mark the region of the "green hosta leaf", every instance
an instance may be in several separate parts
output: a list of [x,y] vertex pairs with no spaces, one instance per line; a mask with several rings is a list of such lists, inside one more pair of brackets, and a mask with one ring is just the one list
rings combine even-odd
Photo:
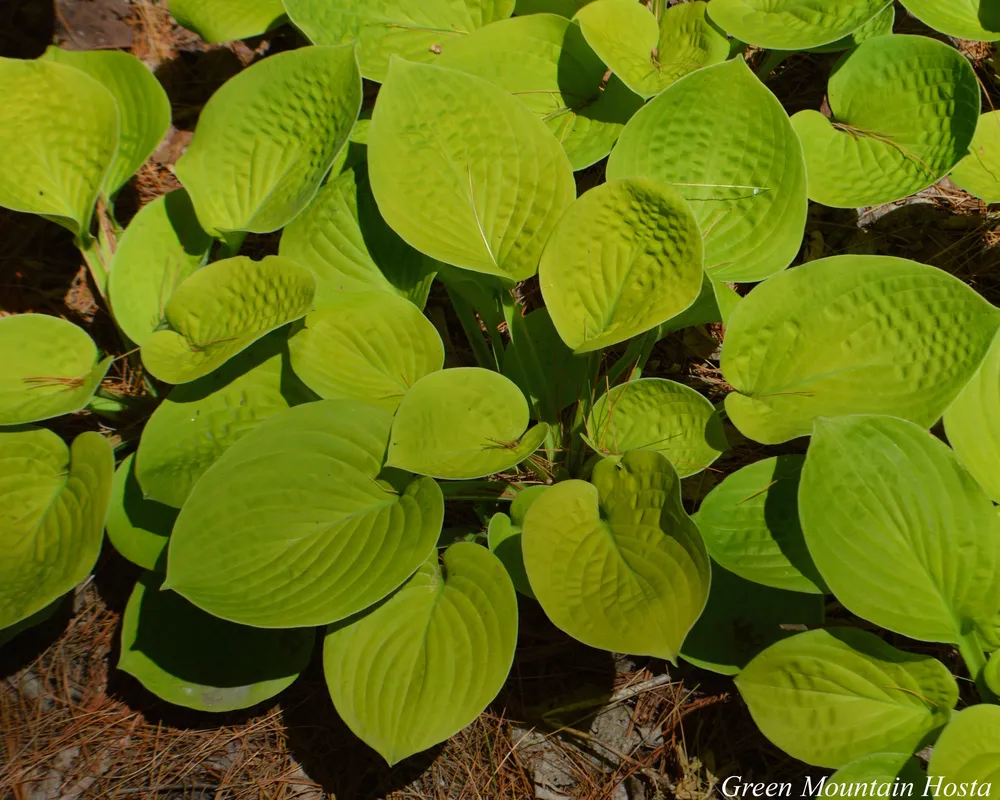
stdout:
[[583,643],[602,649],[662,657],[675,663],[683,641],[705,606],[710,582],[709,561],[696,527],[682,508],[679,477],[662,454],[654,452],[629,452],[620,459],[603,459],[594,468],[592,483],[576,480],[565,481],[548,488],[530,507],[525,517],[522,540],[525,567],[536,597],[555,625]]
[[809,553],[799,521],[798,493],[803,456],[785,455],[762,460],[744,467],[728,476],[707,495],[699,508],[697,523],[711,557],[727,569],[748,580],[774,588],[807,593],[823,593],[828,591]]
[[395,54],[411,62],[430,62],[450,39],[467,35],[487,24],[510,17],[514,7],[514,0],[422,0],[418,4],[401,0],[369,0],[363,4],[351,0],[285,0],[285,5],[294,24],[316,44],[337,44],[358,41],[361,70],[365,78],[379,82],[386,80],[390,65],[390,57]]
[[955,451],[968,469],[995,502],[1000,502],[1000,334],[995,339],[985,359],[975,374],[945,413],[944,420],[948,439]]
[[682,645],[681,656],[694,665],[722,674],[735,675],[766,647],[775,642],[792,635],[794,630],[822,624],[824,619],[824,598],[752,583],[713,563],[711,569],[711,588],[706,608]]
[[891,0],[712,0],[708,7],[711,18],[735,38],[762,48],[782,50],[800,50],[824,45],[851,34],[891,4]]
[[164,321],[167,302],[177,286],[201,266],[208,254],[212,243],[211,237],[201,229],[189,197],[185,191],[178,190],[158,198],[142,208],[123,234],[113,258],[108,281],[108,291],[116,322],[126,336],[138,345],[143,345]]
[[958,698],[958,687],[947,667],[932,657],[901,652],[872,634],[851,627],[804,632],[772,645],[754,659],[734,680],[759,728],[770,741],[795,758],[822,767],[839,767],[870,753],[893,751],[915,752],[927,736],[946,724]]
[[[824,205],[849,208],[889,203],[919,191],[941,179],[966,155],[980,112],[979,87],[972,66],[955,48],[924,36],[879,36],[862,43],[839,63],[829,82],[827,96],[832,115],[829,119],[818,111],[806,110],[793,115],[792,124],[802,141],[807,167],[810,198]],[[900,65],[905,65],[905,80],[901,79]]]
[[377,289],[399,294],[423,309],[434,277],[435,263],[406,244],[384,221],[372,195],[366,169],[358,165],[327,182],[303,213],[286,227],[281,238],[279,254],[312,269],[317,279],[316,308],[322,311],[345,293]]
[[447,739],[472,722],[496,696],[510,672],[517,638],[518,618],[516,595],[502,564],[486,549],[471,543],[456,543],[443,552],[443,570],[435,551],[402,587],[383,603],[351,619],[330,627],[325,639],[323,661],[326,680],[335,708],[350,729],[392,764]]
[[698,221],[684,197],[674,188],[643,177],[609,181],[585,193],[562,216],[545,246],[539,267],[539,280],[544,300],[561,338],[577,353],[598,350],[638,335],[678,315],[695,302],[703,285],[703,243]]
[[955,167],[949,176],[954,184],[988,203],[1000,203],[1000,111],[991,111],[981,116],[977,125],[975,134],[969,147],[969,152]]
[[704,274],[700,292],[694,303],[681,313],[673,317],[657,328],[661,338],[672,332],[683,330],[684,328],[716,322],[728,323],[728,318],[736,304],[741,300],[741,296],[726,284],[712,280],[707,274]]
[[874,753],[854,760],[839,769],[829,778],[821,778],[816,796],[850,796],[858,794],[861,785],[865,785],[870,796],[897,796],[906,794],[906,784],[923,789],[926,779],[919,761],[907,753]]
[[356,399],[368,402],[394,412],[408,389],[422,377],[443,367],[445,352],[440,336],[431,322],[410,302],[386,292],[366,292],[342,295],[323,310],[309,314],[289,342],[292,366],[298,376],[321,397],[328,399]]
[[260,35],[279,25],[285,19],[285,11],[281,0],[169,0],[169,10],[180,25],[194,31],[204,40],[211,43],[218,43]]
[[895,21],[895,8],[890,4],[868,22],[849,35],[828,44],[809,49],[808,52],[821,53],[839,52],[852,49],[856,47],[866,40],[880,36],[892,34]]
[[406,580],[434,549],[443,521],[443,496],[435,481],[418,477],[405,486],[379,479],[392,421],[390,412],[358,402],[333,400],[302,404],[268,420],[235,444],[203,475],[188,498],[171,535],[166,584],[205,611],[231,621],[263,627],[297,627],[324,624],[345,618],[378,602]]
[[580,26],[587,41],[597,54],[632,91],[646,98],[655,95],[680,78],[703,67],[724,61],[729,57],[730,47],[727,37],[706,18],[707,2],[691,2],[661,10],[659,20],[644,6],[631,0],[598,0],[588,4],[577,13],[574,19]]
[[[42,58],[75,68],[97,81],[111,93],[117,104],[119,123],[118,151],[103,182],[103,191],[109,197],[113,197],[145,162],[161,142],[171,123],[171,110],[170,101],[164,89],[147,66],[129,53],[112,50],[86,51],[66,51],[51,45]],[[75,131],[76,125],[74,119],[72,126]]]
[[519,17],[494,23],[468,36],[449,40],[435,64],[479,76],[511,92],[544,121],[562,145],[574,169],[582,169],[607,156],[625,123],[642,105],[642,99],[616,78],[603,85],[606,68],[584,39],[580,27],[561,17],[546,13]]
[[967,285],[941,270],[902,259],[872,256],[838,256],[815,261],[763,283],[742,300],[731,316],[720,366],[726,379],[735,389],[724,401],[730,419],[745,436],[770,445],[808,434],[816,417],[863,413],[884,413],[908,419],[930,428],[977,370],[1000,323],[1000,313]]
[[285,258],[270,256],[257,263],[246,257],[236,257],[217,262],[199,270],[184,280],[171,296],[164,314],[171,328],[153,333],[142,346],[143,363],[153,375],[168,383],[187,383],[208,374],[267,333],[305,315],[313,306],[316,282],[310,270]]
[[128,560],[147,570],[156,570],[161,572],[165,569],[168,538],[177,515],[177,509],[145,498],[135,473],[134,454],[130,454],[119,466],[115,473],[106,525],[108,537],[118,552]]
[[525,433],[529,420],[529,410],[524,396],[514,383],[500,374],[479,368],[454,368],[430,373],[415,383],[404,396],[393,424],[387,464],[414,473],[445,479],[469,479],[482,477],[507,470],[523,461],[539,448],[548,434],[548,425],[542,422]]
[[172,704],[209,712],[221,712],[246,708],[268,699],[289,686],[307,666],[315,643],[315,633],[312,629],[268,630],[231,623],[205,613],[174,592],[160,591],[160,576],[148,571],[141,577],[131,595],[122,620],[121,647],[118,668],[134,676],[146,689]]
[[203,228],[216,236],[236,231],[269,232],[282,228],[309,204],[348,138],[361,104],[361,81],[353,46],[302,48],[268,57],[231,78],[213,95],[200,114],[193,139],[174,170],[190,194]]
[[993,42],[1000,40],[1000,9],[994,0],[949,0],[946,4],[932,0],[901,0],[902,5],[911,13],[930,27],[953,37],[970,40]]
[[15,425],[43,420],[80,410],[85,407],[99,387],[114,358],[109,357],[99,362],[96,345],[84,330],[66,320],[42,314],[17,314],[0,318],[0,350],[4,355],[0,368],[0,425]]
[[1000,786],[1000,708],[994,705],[978,705],[963,710],[956,714],[935,744],[929,765],[927,786],[933,796],[955,794],[944,788],[949,784],[966,784],[968,794],[974,794],[968,789],[974,781],[988,786],[984,792],[981,787],[975,794],[979,796],[992,796]]
[[534,485],[521,490],[511,503],[510,514],[498,513],[491,517],[488,527],[488,546],[504,565],[508,572],[516,590],[528,597],[535,598],[525,570],[521,541],[525,516],[532,503],[549,487],[542,485]]
[[546,239],[576,194],[571,166],[561,146],[542,121],[520,101],[490,82],[458,71],[395,59],[374,110],[368,146],[371,187],[385,220],[408,243],[434,259],[463,268],[519,281],[534,274]]
[[606,455],[622,454],[636,450],[652,450],[660,452],[668,458],[680,477],[696,474],[712,464],[728,446],[722,424],[710,401],[691,388],[665,379],[647,378],[624,383],[614,387],[597,400],[587,420],[588,443],[597,451]]
[[153,413],[143,430],[136,458],[136,473],[146,498],[179,509],[198,480],[226,449],[248,433],[264,420],[294,405],[314,398],[292,373],[284,331],[277,331],[244,351],[210,374],[193,382],[174,388]]
[[113,479],[114,461],[111,447],[106,439],[93,431],[80,434],[69,449],[57,435],[45,429],[26,427],[0,434],[0,494],[4,499],[0,522],[0,629],[11,626],[41,610],[74,587],[88,575],[99,555]]
[[607,169],[609,179],[642,176],[673,184],[691,203],[705,237],[705,268],[716,281],[759,281],[783,269],[796,257],[801,245],[807,210],[806,174],[801,145],[781,105],[740,58],[696,71],[667,88],[630,120],[611,155]]
[[846,608],[871,622],[914,639],[959,644],[977,625],[987,629],[1000,607],[1000,520],[991,502],[949,448],[918,425],[889,416],[849,416],[817,420],[803,471],[799,496],[802,527],[811,555],[829,587]]
[[118,151],[119,119],[117,104],[113,95],[95,79],[69,66],[45,60],[28,61],[0,58],[0,83],[6,90],[0,113],[0,152],[4,153],[0,173],[0,206],[18,211],[36,213],[52,219],[78,236],[87,235],[96,201]]

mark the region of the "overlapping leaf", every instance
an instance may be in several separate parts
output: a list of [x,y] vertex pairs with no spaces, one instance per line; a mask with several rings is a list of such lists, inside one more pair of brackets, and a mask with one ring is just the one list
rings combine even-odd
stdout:
[[950,0],[946,3],[935,2],[935,0],[901,0],[902,5],[911,13],[927,25],[952,37],[970,40],[992,42],[1000,40],[1000,9],[994,0]]
[[905,791],[905,784],[925,786],[926,777],[918,760],[907,753],[876,753],[858,758],[843,766],[825,781],[822,791],[832,796],[856,794],[860,785],[871,787],[870,792],[879,796],[891,796],[894,786],[896,792]]
[[880,36],[892,34],[895,21],[895,11],[894,6],[890,4],[868,22],[847,36],[825,45],[809,48],[808,52],[822,53],[839,52],[852,49],[868,39]]
[[173,17],[184,27],[194,31],[207,42],[218,43],[261,35],[284,21],[285,11],[281,0],[169,0],[169,9]]
[[165,569],[168,538],[177,514],[176,509],[145,497],[135,474],[134,454],[130,454],[120,464],[115,473],[106,525],[109,540],[123,557],[144,569],[161,571]]
[[979,119],[968,153],[955,167],[949,176],[954,184],[988,203],[1000,202],[1000,111],[992,111],[982,115]]
[[488,527],[488,546],[504,565],[508,572],[516,590],[526,596],[535,598],[529,582],[524,564],[521,540],[525,516],[532,503],[549,487],[542,485],[534,485],[521,490],[512,502],[508,514],[500,512],[493,515],[490,519]]
[[1000,786],[1000,709],[993,705],[978,705],[960,711],[942,733],[935,745],[928,768],[929,784],[933,787],[942,783],[971,786],[974,781],[988,786],[986,796],[991,796]]

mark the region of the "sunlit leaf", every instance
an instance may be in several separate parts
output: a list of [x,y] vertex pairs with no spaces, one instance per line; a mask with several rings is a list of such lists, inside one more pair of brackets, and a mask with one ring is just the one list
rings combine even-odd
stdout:
[[204,40],[212,44],[261,35],[284,21],[285,11],[281,0],[169,0],[170,13],[180,25],[194,31]]

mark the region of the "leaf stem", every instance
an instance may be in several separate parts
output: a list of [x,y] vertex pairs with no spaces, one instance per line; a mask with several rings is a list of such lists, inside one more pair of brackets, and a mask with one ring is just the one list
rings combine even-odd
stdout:
[[983,672],[986,665],[986,656],[974,631],[962,637],[958,644],[959,652],[972,678],[974,679],[981,698],[984,702],[995,703],[999,700],[984,680]]

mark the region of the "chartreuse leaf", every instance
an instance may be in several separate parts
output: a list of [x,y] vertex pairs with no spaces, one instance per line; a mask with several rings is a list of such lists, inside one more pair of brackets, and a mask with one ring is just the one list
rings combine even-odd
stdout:
[[463,37],[448,40],[435,64],[482,77],[512,93],[544,121],[562,145],[574,169],[582,169],[607,156],[625,123],[642,105],[642,99],[614,77],[604,85],[605,65],[591,49],[578,26],[562,17],[544,13],[499,21]]
[[359,164],[326,183],[306,209],[283,230],[279,254],[310,268],[317,277],[316,309],[323,310],[346,292],[382,290],[401,295],[423,309],[434,277],[434,262],[405,243],[384,221],[372,195],[366,168]]
[[1000,606],[1000,520],[991,502],[950,449],[917,424],[892,417],[860,415],[817,419],[802,475],[799,499],[802,527],[809,550],[827,585],[847,609],[871,622],[916,640],[961,644],[976,626],[988,629]]
[[270,232],[285,226],[310,203],[349,136],[361,104],[361,81],[353,46],[300,48],[263,59],[226,82],[211,98],[200,114],[194,137],[175,167],[176,174],[190,194],[202,226],[215,236],[239,231]]
[[646,7],[630,0],[597,0],[586,5],[574,17],[587,41],[596,53],[633,92],[645,98],[655,95],[680,78],[703,67],[724,61],[729,57],[730,47],[727,37],[706,18],[707,3],[698,0],[662,10],[658,20]]
[[720,365],[725,378],[735,389],[724,400],[729,417],[743,435],[770,445],[808,434],[816,417],[861,413],[885,413],[930,426],[941,416],[984,359],[1000,320],[1000,312],[960,280],[936,268],[901,259],[873,256],[838,256],[814,261],[762,284],[743,299],[731,315]]
[[269,256],[257,263],[246,257],[236,257],[216,262],[199,270],[184,280],[171,296],[166,306],[165,315],[169,328],[152,333],[142,346],[143,363],[154,376],[168,383],[187,383],[208,374],[267,333],[306,314],[313,306],[316,282],[314,276],[308,269],[283,257]]
[[521,541],[525,515],[532,504],[548,487],[544,485],[534,485],[521,490],[511,503],[509,516],[503,512],[494,514],[489,521],[487,536],[489,548],[505,566],[517,591],[529,597],[535,598],[525,570]]
[[365,292],[342,295],[323,310],[310,313],[288,342],[292,367],[305,384],[325,399],[360,399],[394,412],[408,389],[422,377],[443,367],[445,352],[440,336],[431,322],[411,302],[387,292]]
[[329,623],[350,616],[381,600],[406,580],[434,549],[443,521],[443,496],[435,481],[418,477],[407,484],[379,479],[392,421],[390,412],[360,402],[332,400],[305,404],[276,415],[231,446],[200,479],[184,505],[171,536],[166,584],[208,613],[236,622],[262,627],[299,627]]
[[998,334],[980,367],[944,414],[945,427],[949,442],[966,467],[995,502],[1000,502],[1000,334]]
[[410,63],[396,58],[373,112],[368,148],[371,186],[385,221],[414,248],[441,262],[511,280],[522,280],[534,274],[546,239],[576,194],[572,168],[561,146],[545,125],[523,103],[499,87],[480,78],[441,67]]
[[848,35],[831,43],[808,49],[808,52],[821,53],[839,52],[852,49],[868,39],[880,36],[892,34],[895,21],[895,8],[890,4],[865,24]]
[[115,98],[101,83],[83,72],[67,65],[45,60],[27,61],[0,57],[0,82],[6,89],[0,113],[0,152],[4,153],[0,173],[0,206],[19,211],[40,214],[57,222],[78,237],[88,234],[92,214],[96,201],[118,151],[119,115]]
[[66,320],[42,314],[17,314],[0,318],[0,350],[4,355],[0,370],[0,426],[22,424],[46,419],[77,411],[85,407],[99,387],[114,358],[99,360],[97,347],[84,330]]
[[698,511],[697,524],[712,558],[727,569],[747,580],[778,589],[809,593],[823,593],[828,591],[809,553],[799,521],[798,492],[804,456],[785,455],[765,459],[746,466],[728,476],[705,497]]
[[0,629],[13,625],[36,613],[73,588],[88,575],[99,555],[113,479],[114,459],[109,441],[96,432],[80,433],[69,449],[57,435],[45,429],[25,427],[0,434],[0,495],[4,498],[0,524]]
[[1000,9],[994,0],[950,0],[946,3],[940,3],[933,0],[900,0],[904,8],[930,27],[953,37],[970,40],[993,42],[1000,40]]
[[[981,786],[987,784],[986,791],[981,788],[975,793],[979,796],[993,796],[1000,785],[1000,708],[994,705],[977,705],[959,711],[941,734],[934,747],[929,764],[927,786],[935,796],[947,794],[946,784],[964,784],[968,787],[975,781]],[[933,791],[940,786],[941,791]]]
[[587,421],[588,444],[603,455],[620,455],[632,450],[651,450],[660,452],[667,457],[681,478],[696,474],[712,464],[728,446],[721,421],[710,401],[691,388],[672,381],[656,378],[645,378],[624,383],[614,387],[595,402]]
[[67,51],[51,45],[44,54],[43,59],[64,64],[80,71],[99,82],[112,94],[117,104],[119,123],[118,151],[103,183],[103,193],[112,198],[145,162],[161,142],[171,123],[170,101],[164,89],[147,66],[131,54],[115,50]]
[[557,224],[544,249],[539,267],[539,281],[546,306],[563,341],[577,353],[594,351],[636,336],[674,317],[693,304],[703,287],[703,241],[697,218],[685,198],[673,187],[645,178],[614,179],[587,192],[570,206]]
[[198,480],[226,449],[256,427],[259,423],[291,406],[315,398],[292,373],[284,331],[276,331],[236,356],[218,369],[193,382],[174,388],[149,418],[143,431],[136,457],[136,475],[146,498],[179,509]]
[[164,321],[166,304],[175,289],[205,261],[213,240],[200,226],[189,197],[184,190],[176,190],[158,198],[143,207],[129,225],[119,241],[109,273],[108,290],[116,323],[129,338],[138,345],[143,345]]
[[735,675],[765,648],[774,642],[787,637],[806,626],[820,626],[824,619],[824,597],[773,588],[748,581],[712,562],[711,568],[711,587],[706,608],[682,645],[681,656],[694,665],[722,674]]
[[329,628],[324,644],[323,661],[327,684],[336,710],[349,728],[392,765],[450,737],[472,722],[497,695],[511,669],[517,637],[518,619],[516,595],[502,564],[486,548],[462,541],[447,548],[440,564],[435,550],[408,581],[382,604]]
[[924,189],[944,177],[967,153],[980,112],[979,86],[971,65],[955,48],[927,37],[892,35],[868,39],[843,58],[830,79],[827,94],[832,118],[810,109],[793,115],[792,124],[802,141],[807,167],[810,199],[832,207],[870,206],[891,202]]
[[[902,787],[908,783],[915,788],[924,786],[926,778],[919,762],[908,752],[903,753],[876,753],[860,757],[843,766],[827,779],[822,777],[823,787],[816,796],[850,796],[858,793],[858,787],[863,784],[873,788],[868,790],[871,796],[893,796],[893,788],[901,787],[895,791],[902,794]],[[882,792],[882,786],[892,787]]]
[[573,479],[553,485],[532,503],[525,517],[521,542],[526,570],[535,595],[553,624],[585,644],[602,649],[661,657],[675,663],[685,637],[703,610],[708,596],[710,577],[709,560],[696,527],[682,508],[679,476],[660,452],[629,452],[620,459],[604,459],[595,465],[591,483]]
[[122,620],[121,645],[118,668],[137,678],[147,690],[172,704],[209,712],[221,712],[246,708],[268,699],[289,686],[307,666],[315,643],[315,633],[312,629],[270,630],[234,624],[205,613],[174,592],[160,590],[161,576],[147,571],[139,579],[130,597]]
[[991,111],[981,116],[967,154],[955,167],[949,176],[954,184],[988,203],[1000,203],[1000,111]]
[[851,34],[891,4],[891,0],[713,0],[709,5],[709,12],[713,20],[736,38],[758,47],[781,50],[800,50],[824,45]]
[[315,44],[330,45],[358,41],[362,75],[378,83],[386,80],[392,54],[398,55],[410,62],[427,62],[433,60],[446,42],[453,38],[464,36],[489,23],[510,17],[514,7],[514,0],[423,0],[419,3],[411,3],[404,0],[370,0],[362,4],[350,0],[285,0],[285,5],[293,22]]
[[870,753],[896,751],[915,752],[927,736],[946,724],[958,699],[958,686],[946,666],[933,657],[902,652],[872,634],[855,628],[837,628],[804,632],[775,643],[760,653],[734,680],[762,734],[789,755],[816,766],[839,767]]
[[608,179],[641,176],[672,184],[691,203],[705,237],[705,268],[716,281],[759,281],[787,267],[800,250],[807,212],[806,172],[801,145],[782,106],[740,58],[696,71],[665,89],[629,121],[612,153],[607,168]]
[[281,0],[169,0],[169,11],[179,24],[195,32],[204,40],[211,43],[218,43],[260,35],[275,27],[284,21],[285,11]]
[[130,454],[120,464],[115,473],[106,525],[108,537],[115,548],[123,557],[142,568],[161,572],[165,569],[168,538],[177,515],[177,509],[145,498],[135,473],[134,454]]
[[514,383],[500,374],[480,368],[454,368],[430,373],[416,382],[407,392],[399,406],[392,429],[387,465],[418,474],[445,479],[469,479],[482,477],[507,470],[528,458],[543,442],[549,431],[548,424],[541,423],[525,432],[529,422],[529,410],[524,396]]

